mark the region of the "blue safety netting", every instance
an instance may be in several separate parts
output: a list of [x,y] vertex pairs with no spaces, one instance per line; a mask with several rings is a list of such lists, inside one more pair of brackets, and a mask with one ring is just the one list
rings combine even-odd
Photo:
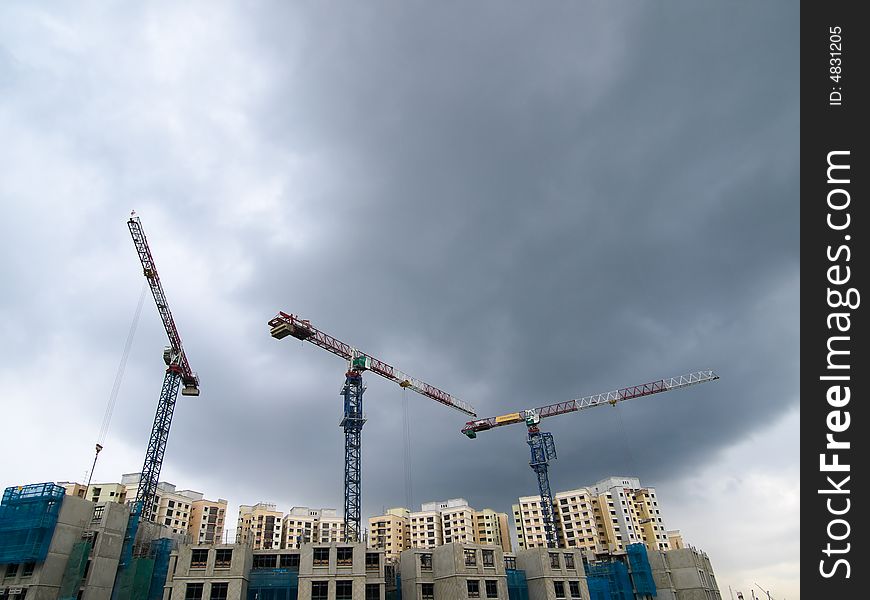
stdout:
[[635,600],[632,583],[626,565],[619,561],[591,563],[586,566],[587,582],[589,587],[591,600]]
[[644,544],[639,543],[626,546],[631,578],[634,584],[635,592],[640,595],[656,596],[656,588],[648,558],[647,550]]
[[0,564],[8,564],[34,562],[44,562],[55,528],[65,492],[64,488],[53,483],[41,483],[6,488],[0,506]]
[[509,600],[529,600],[529,594],[525,570],[506,569]]
[[168,572],[169,559],[172,548],[172,540],[168,538],[160,538],[152,541],[150,549],[150,556],[154,559],[154,564],[148,596],[148,600],[161,600],[163,597],[165,584]]
[[259,569],[250,571],[248,586],[248,600],[298,600],[298,571],[284,568],[277,569]]

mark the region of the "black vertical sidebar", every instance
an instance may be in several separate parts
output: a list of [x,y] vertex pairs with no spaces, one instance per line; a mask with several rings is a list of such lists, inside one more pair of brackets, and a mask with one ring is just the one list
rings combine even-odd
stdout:
[[864,377],[870,373],[865,350],[868,346],[867,312],[870,308],[870,291],[865,284],[870,263],[867,252],[870,223],[868,184],[870,169],[865,112],[870,110],[865,84],[870,70],[866,52],[870,23],[859,18],[859,2],[813,0],[801,2],[801,377],[801,587],[805,598],[870,598],[870,573],[863,560],[870,541],[867,528],[868,494],[870,475],[863,459],[870,452],[867,401]]

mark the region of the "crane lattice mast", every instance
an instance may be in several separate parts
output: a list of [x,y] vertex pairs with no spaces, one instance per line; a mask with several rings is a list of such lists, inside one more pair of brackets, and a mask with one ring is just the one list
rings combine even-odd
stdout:
[[344,399],[344,415],[340,423],[345,433],[344,496],[345,542],[355,542],[361,540],[361,431],[365,421],[363,414],[363,394],[365,390],[362,380],[362,372],[370,371],[438,402],[472,416],[477,415],[470,405],[435,387],[410,376],[383,361],[360,351],[313,326],[309,321],[284,312],[280,312],[268,322],[271,335],[278,340],[290,336],[314,344],[346,360],[348,365],[341,393]]
[[154,501],[177,397],[180,386],[182,395],[199,396],[199,379],[191,368],[183,348],[181,339],[173,318],[139,217],[131,216],[127,223],[141,264],[169,340],[169,346],[164,348],[163,359],[167,367],[165,373],[134,504],[128,524],[118,570],[119,574],[126,568],[132,556],[132,548],[140,520],[153,520]]
[[553,437],[551,433],[540,431],[538,425],[541,419],[604,405],[614,405],[623,401],[678,389],[720,379],[712,370],[694,372],[679,376],[583,397],[568,401],[467,422],[461,432],[473,440],[480,432],[507,425],[523,423],[527,426],[527,442],[530,448],[530,466],[536,474],[541,498],[541,510],[544,529],[548,547],[554,548],[560,545],[552,511],[552,494],[550,488],[548,473],[549,461],[557,458]]

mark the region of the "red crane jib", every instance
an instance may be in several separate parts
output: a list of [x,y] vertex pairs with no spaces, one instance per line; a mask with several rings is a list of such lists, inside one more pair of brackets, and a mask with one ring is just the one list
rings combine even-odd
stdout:
[[470,415],[476,416],[473,407],[438,388],[409,376],[383,361],[361,352],[349,345],[319,330],[308,321],[282,311],[268,321],[271,336],[279,340],[289,336],[312,343],[350,362],[352,369],[361,371],[368,370],[397,383],[404,388],[409,388],[425,396]]
[[473,438],[475,433],[488,430],[500,426],[523,422],[527,413],[536,414],[541,418],[554,416],[605,404],[615,405],[617,402],[650,395],[715,380],[720,377],[712,371],[701,371],[624,388],[605,393],[588,396],[564,402],[539,407],[535,409],[519,411],[500,416],[466,422],[461,432],[468,436]]

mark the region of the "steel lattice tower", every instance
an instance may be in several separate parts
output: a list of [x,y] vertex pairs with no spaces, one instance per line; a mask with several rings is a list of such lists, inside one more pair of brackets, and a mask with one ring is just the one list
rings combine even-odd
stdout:
[[558,533],[554,525],[552,496],[548,474],[548,461],[557,458],[552,433],[541,433],[537,427],[529,427],[527,442],[530,448],[531,457],[529,464],[537,475],[541,500],[541,510],[547,544],[549,548],[559,547],[560,541]]
[[340,424],[344,428],[345,438],[344,490],[345,542],[359,542],[361,537],[361,433],[365,420],[363,416],[363,394],[365,390],[360,372],[349,371],[346,376],[346,380],[341,393],[344,398],[344,416]]

